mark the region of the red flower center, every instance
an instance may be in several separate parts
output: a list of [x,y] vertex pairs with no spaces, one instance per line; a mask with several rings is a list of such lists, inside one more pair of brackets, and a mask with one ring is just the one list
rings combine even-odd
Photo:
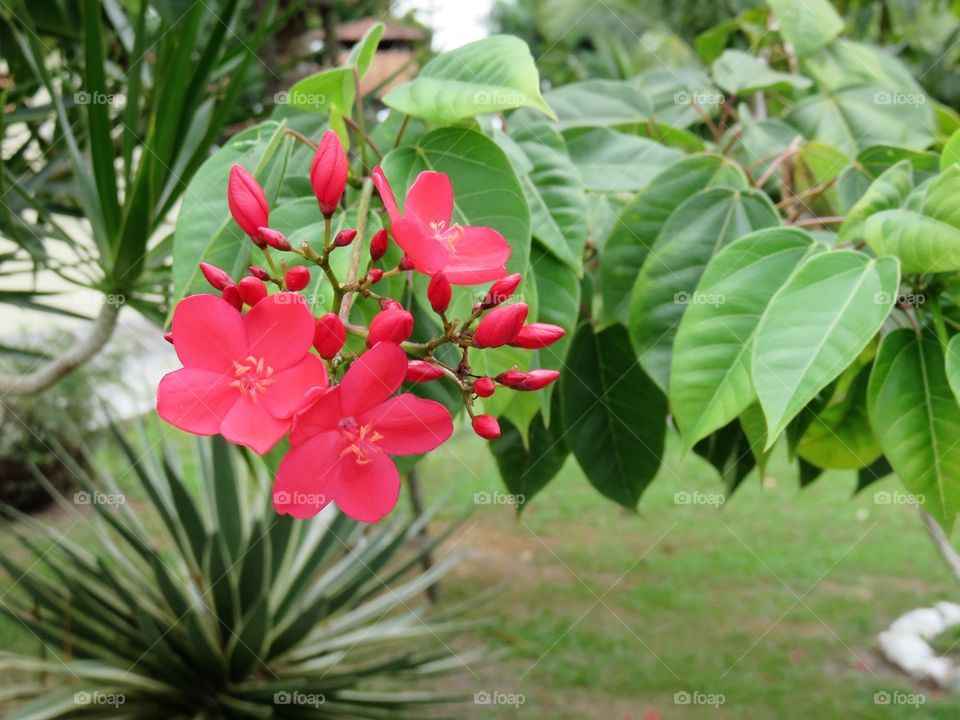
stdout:
[[434,239],[447,243],[451,252],[456,252],[456,243],[464,237],[464,232],[463,228],[460,224],[456,223],[448,227],[445,221],[434,221],[429,223],[430,228],[434,233]]
[[384,436],[372,428],[372,424],[358,425],[354,418],[347,417],[340,420],[339,426],[342,436],[347,444],[341,451],[339,457],[342,458],[350,454],[354,455],[357,464],[366,464],[372,461],[372,457],[384,451],[376,443]]
[[233,361],[235,375],[237,379],[232,382],[231,386],[239,389],[242,394],[256,401],[258,394],[266,392],[267,386],[274,382],[272,377],[274,370],[271,366],[267,366],[262,358],[258,359],[252,356],[247,356],[242,362]]

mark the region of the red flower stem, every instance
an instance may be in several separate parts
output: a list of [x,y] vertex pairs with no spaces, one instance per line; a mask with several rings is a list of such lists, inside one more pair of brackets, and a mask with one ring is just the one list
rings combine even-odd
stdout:
[[283,285],[283,280],[277,269],[270,253],[267,247],[261,247],[265,260],[271,272],[271,279],[276,285],[282,289]]

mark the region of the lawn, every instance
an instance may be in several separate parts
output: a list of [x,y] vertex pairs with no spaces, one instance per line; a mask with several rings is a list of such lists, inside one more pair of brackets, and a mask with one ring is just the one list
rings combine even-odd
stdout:
[[[452,690],[493,695],[499,704],[477,706],[482,717],[499,718],[646,720],[650,718],[955,718],[960,712],[960,700],[946,699],[928,687],[913,687],[878,656],[873,638],[900,613],[942,599],[956,599],[956,589],[911,507],[874,503],[874,492],[899,490],[891,477],[852,499],[853,473],[828,473],[802,492],[782,456],[774,459],[762,488],[755,473],[723,507],[675,504],[675,492],[700,493],[702,498],[723,492],[712,468],[695,456],[683,458],[671,447],[668,462],[643,499],[637,515],[623,511],[594,492],[572,461],[519,518],[503,500],[493,461],[480,440],[463,432],[419,466],[426,494],[431,500],[448,494],[441,525],[467,505],[475,510],[442,552],[461,552],[463,564],[441,584],[444,604],[465,600],[496,590],[478,614],[494,620],[480,635],[492,647],[509,648],[509,656],[497,664],[467,667]],[[36,642],[7,621],[1,621],[0,646],[32,652]],[[876,705],[877,692],[922,693],[924,705]],[[47,513],[50,520],[70,526],[73,522],[57,510]],[[69,529],[72,540],[85,537],[82,523]]]

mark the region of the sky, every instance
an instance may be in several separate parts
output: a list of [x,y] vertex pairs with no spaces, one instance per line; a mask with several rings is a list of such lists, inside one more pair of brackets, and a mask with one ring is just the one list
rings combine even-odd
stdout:
[[413,10],[420,21],[434,29],[433,46],[435,50],[446,51],[489,35],[486,21],[490,12],[493,0],[395,0],[394,10],[397,15],[403,15],[409,10]]

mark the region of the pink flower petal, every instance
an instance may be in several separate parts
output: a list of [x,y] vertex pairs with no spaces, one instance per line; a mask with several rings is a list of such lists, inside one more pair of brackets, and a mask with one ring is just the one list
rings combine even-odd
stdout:
[[372,429],[384,437],[376,441],[377,445],[393,455],[412,455],[431,451],[447,440],[453,432],[453,424],[449,411],[440,402],[419,398],[411,394],[403,394],[387,400],[358,418],[357,422],[362,426],[372,422]]
[[340,384],[342,411],[344,417],[356,417],[380,404],[396,391],[402,383],[406,374],[407,360],[406,353],[393,343],[378,343],[352,363]]
[[328,384],[326,368],[322,360],[317,355],[307,354],[302,361],[292,367],[277,373],[271,378],[272,382],[267,386],[266,390],[258,399],[271,414],[278,418],[288,418],[307,404],[307,392],[314,388],[326,388]]
[[337,429],[342,416],[340,397],[340,386],[335,386],[313,401],[309,408],[293,417],[293,429],[290,435],[290,443],[295,446],[302,444],[316,435]]
[[376,166],[372,172],[372,180],[379,194],[392,223],[397,221],[401,216],[394,194],[380,166]]
[[341,436],[338,432],[327,432],[315,436],[301,446],[291,449],[280,462],[273,488],[273,504],[278,514],[288,514],[297,518],[307,518],[315,516],[334,498],[340,485],[340,464],[337,459]]
[[464,285],[477,284],[500,279],[506,275],[505,265],[511,253],[511,249],[501,234],[492,228],[468,226],[463,228],[463,235],[455,242],[453,250],[450,254],[444,274],[452,284]]
[[261,403],[253,400],[248,396],[240,395],[238,400],[224,417],[220,427],[221,434],[230,442],[248,447],[258,454],[265,454],[285,435],[290,426],[290,420],[280,420],[271,415]]
[[237,390],[231,387],[232,375],[194,368],[185,368],[167,374],[162,378],[158,388],[157,401],[157,411],[161,418],[184,431],[199,435],[213,435],[219,433],[221,422],[239,398]]
[[410,188],[406,197],[404,208],[404,217],[414,216],[426,224],[437,223],[446,226],[450,223],[454,207],[453,191],[449,178],[446,174],[432,171],[425,171],[420,173]]
[[307,353],[312,344],[315,322],[303,296],[290,292],[282,292],[268,296],[256,304],[243,318],[247,336],[248,347],[247,354],[257,359],[261,359],[276,371],[288,368],[301,361]]
[[176,353],[184,366],[222,372],[232,371],[232,361],[245,356],[247,348],[247,340],[242,319],[237,311],[221,298],[211,294],[200,294],[186,297],[178,303],[174,312],[172,327]]
[[408,258],[419,272],[430,275],[443,270],[446,266],[450,254],[445,244],[436,239],[426,226],[416,219],[400,218],[392,223],[391,230],[398,245],[406,254]]
[[398,500],[400,488],[400,476],[395,464],[386,453],[367,455],[367,461],[362,463],[352,460],[353,454],[347,454],[340,462],[340,482],[334,496],[334,501],[341,511],[358,521],[370,523],[377,521],[394,509]]

